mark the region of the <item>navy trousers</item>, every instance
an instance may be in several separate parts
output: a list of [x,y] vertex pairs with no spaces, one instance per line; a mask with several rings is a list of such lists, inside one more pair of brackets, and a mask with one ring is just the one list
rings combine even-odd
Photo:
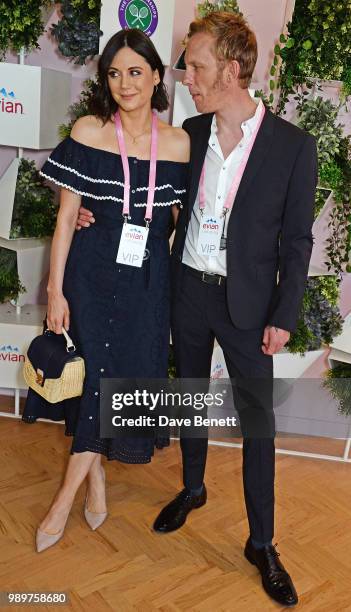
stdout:
[[[178,376],[184,378],[209,379],[215,337],[223,351],[229,375],[233,383],[233,394],[235,406],[239,415],[243,438],[243,479],[245,499],[251,537],[258,542],[266,542],[272,540],[274,533],[274,484],[275,462],[273,396],[273,359],[262,352],[263,329],[241,330],[235,327],[230,318],[226,301],[226,285],[210,285],[195,277],[187,267],[183,266],[182,279],[173,303],[172,324],[172,335]],[[183,474],[184,486],[190,489],[200,488],[204,478],[208,443],[207,438],[190,438],[181,434],[181,446],[183,461]]]

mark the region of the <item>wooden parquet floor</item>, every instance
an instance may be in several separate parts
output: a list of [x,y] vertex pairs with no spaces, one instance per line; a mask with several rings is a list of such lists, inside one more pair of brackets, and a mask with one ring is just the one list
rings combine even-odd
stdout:
[[[177,442],[156,454],[151,465],[141,466],[111,462],[106,464],[109,518],[97,532],[90,531],[82,515],[84,489],[79,491],[62,540],[54,547],[40,554],[34,552],[34,533],[58,487],[70,446],[70,440],[64,437],[62,426],[45,423],[30,425],[0,417],[0,591],[66,591],[71,603],[58,609],[93,612],[115,611],[166,612],[267,612],[281,609],[267,597],[261,587],[258,572],[243,558],[243,546],[248,535],[241,480],[241,450],[210,446],[206,476],[209,498],[206,506],[191,513],[185,526],[176,533],[161,536],[152,532],[151,525],[162,506],[181,488],[180,453]],[[283,562],[291,573],[300,596],[299,610],[311,612],[351,612],[351,465],[282,455],[277,455],[276,536]],[[52,610],[52,606],[41,606],[41,610]]]

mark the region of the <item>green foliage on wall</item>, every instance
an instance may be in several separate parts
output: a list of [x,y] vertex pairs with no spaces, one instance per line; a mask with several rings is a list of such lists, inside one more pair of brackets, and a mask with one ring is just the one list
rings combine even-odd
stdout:
[[343,126],[337,123],[337,119],[339,108],[332,104],[330,100],[324,100],[320,95],[314,100],[304,100],[299,108],[298,116],[299,120],[298,125],[302,128],[315,136],[317,142],[318,158],[319,164],[330,163],[335,156],[339,151],[340,140],[343,138]]
[[[299,87],[305,84],[310,85],[310,78],[317,78],[323,80],[340,80],[344,82],[344,95],[351,95],[351,0],[337,0],[331,3],[324,0],[296,0],[292,21],[288,25],[288,36],[282,34],[279,42],[274,49],[275,54],[271,74],[276,80],[272,79],[270,85],[271,89],[280,88],[280,96],[277,109],[278,113],[283,112],[289,95]],[[283,62],[279,68],[279,59]]]
[[326,389],[328,389],[333,398],[339,402],[339,409],[342,414],[347,415],[351,415],[351,364],[341,363],[341,364],[327,371],[326,376],[327,377],[323,384]]
[[2,60],[7,50],[13,50],[18,52],[23,48],[27,51],[38,47],[38,39],[44,30],[44,25],[42,21],[41,11],[42,7],[52,4],[50,0],[0,0],[0,60]]
[[99,27],[101,4],[101,0],[64,0],[61,4],[62,19],[51,27],[51,32],[58,42],[58,48],[62,55],[71,59],[76,64],[84,64],[88,58],[92,59],[99,52],[99,37],[101,34]]
[[25,288],[20,283],[17,270],[17,257],[16,252],[2,247],[0,247],[0,303],[2,303],[12,299],[16,300],[19,294],[25,291]]
[[86,115],[90,114],[89,108],[89,104],[92,97],[96,89],[97,85],[96,81],[89,79],[84,82],[84,88],[81,93],[78,101],[70,106],[68,109],[68,114],[71,118],[69,124],[61,124],[59,127],[59,135],[62,140],[70,135],[71,131],[76,120]]
[[324,344],[330,344],[334,338],[342,332],[342,328],[343,320],[337,305],[339,296],[339,291],[337,279],[333,276],[323,276],[319,277],[310,277],[307,282],[307,287],[304,295],[302,311],[296,332],[292,334],[287,347],[289,352],[302,354],[309,350],[318,350]]
[[[350,250],[351,224],[351,141],[350,137],[343,137],[343,126],[339,124],[337,119],[340,106],[335,105],[329,100],[325,100],[320,96],[310,101],[306,97],[300,96],[298,107],[298,125],[315,136],[317,143],[319,167],[319,183],[321,187],[332,190],[335,204],[333,208],[329,219],[330,235],[327,241],[326,252],[328,258],[326,262],[328,269],[339,275],[344,271],[349,269],[348,265]],[[321,202],[321,194],[317,189],[316,209],[320,210]]]
[[26,159],[21,159],[19,169],[16,187],[14,205],[10,238],[26,237],[39,238],[52,235],[55,227],[56,217],[56,208],[54,202],[54,193],[51,188],[43,184],[43,180],[39,175],[34,162]]

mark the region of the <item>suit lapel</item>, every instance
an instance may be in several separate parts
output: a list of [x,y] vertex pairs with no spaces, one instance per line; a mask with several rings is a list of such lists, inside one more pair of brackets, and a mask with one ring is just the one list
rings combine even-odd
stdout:
[[232,212],[230,216],[229,225],[235,215],[235,211],[240,206],[244,199],[248,190],[267,155],[273,139],[275,116],[267,108],[266,112],[247,163],[235,200]]
[[205,159],[208,146],[208,142],[210,137],[213,114],[208,115],[203,115],[204,121],[199,132],[198,132],[191,137],[191,164],[189,194],[188,218],[190,218],[197,194],[199,186],[200,178],[202,169]]

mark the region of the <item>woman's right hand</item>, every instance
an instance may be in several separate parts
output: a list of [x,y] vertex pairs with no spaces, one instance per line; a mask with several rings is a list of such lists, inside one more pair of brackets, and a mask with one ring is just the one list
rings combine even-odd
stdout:
[[68,303],[62,293],[53,293],[49,292],[48,295],[48,299],[47,322],[48,329],[58,334],[62,334],[62,327],[64,327],[66,331],[69,329],[70,321],[70,315]]

